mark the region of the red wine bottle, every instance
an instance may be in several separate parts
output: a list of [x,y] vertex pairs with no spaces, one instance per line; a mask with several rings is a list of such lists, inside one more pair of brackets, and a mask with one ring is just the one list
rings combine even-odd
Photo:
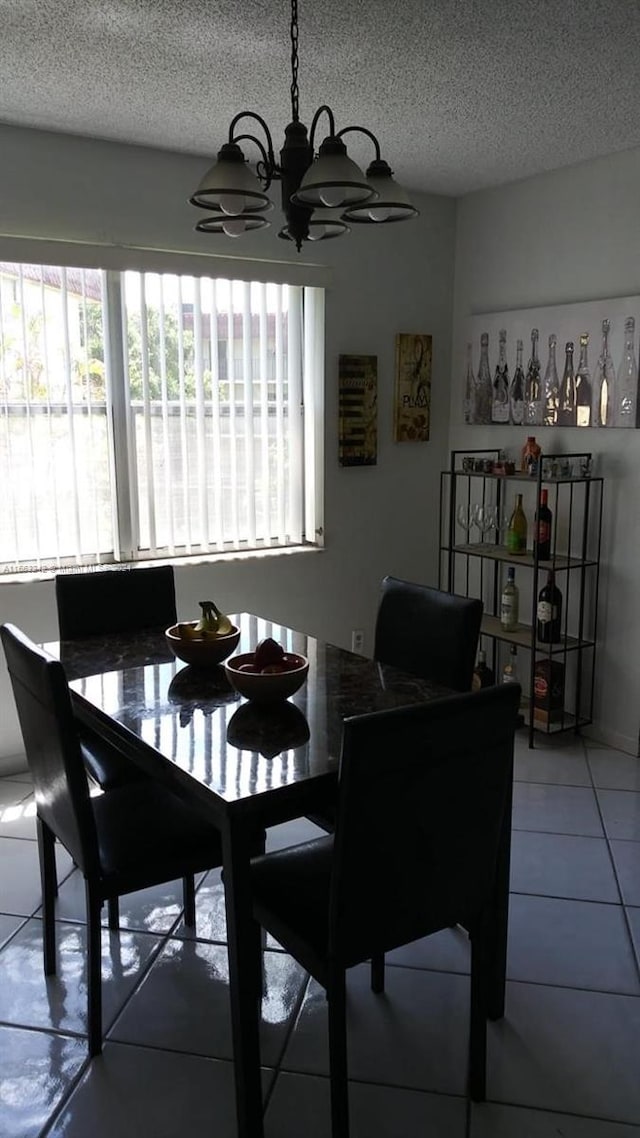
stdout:
[[539,508],[536,513],[534,532],[534,557],[537,553],[538,560],[547,561],[551,559],[551,540],[552,512],[548,505],[548,493],[547,489],[542,489]]
[[541,590],[538,597],[537,614],[537,638],[540,643],[558,643],[561,639],[562,594],[555,584],[554,572],[549,570],[546,584]]

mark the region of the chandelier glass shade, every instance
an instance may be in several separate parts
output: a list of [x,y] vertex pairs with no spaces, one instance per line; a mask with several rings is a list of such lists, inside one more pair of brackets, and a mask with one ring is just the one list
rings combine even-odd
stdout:
[[[228,140],[218,152],[216,161],[205,173],[190,200],[191,204],[208,212],[195,226],[197,231],[238,237],[252,230],[266,227],[270,222],[262,215],[274,207],[267,193],[273,181],[280,181],[285,224],[278,234],[282,239],[295,241],[298,251],[304,242],[329,239],[349,232],[349,222],[376,224],[410,219],[418,214],[404,189],[395,182],[390,167],[381,157],[378,139],[369,129],[352,125],[336,132],[333,113],[327,105],[321,106],[314,115],[309,136],[298,114],[298,0],[291,0],[291,22],[292,68],[291,99],[292,119],[285,131],[285,140],[277,162],[269,129],[261,115],[251,111],[241,111],[230,123]],[[375,156],[366,173],[348,156],[344,136],[350,133],[357,133],[370,139],[375,149]],[[315,135],[319,119],[324,115],[328,118],[329,132],[315,154]],[[265,138],[249,133],[235,133],[239,122],[247,118],[258,124]],[[260,154],[253,172],[239,144],[250,141]]]

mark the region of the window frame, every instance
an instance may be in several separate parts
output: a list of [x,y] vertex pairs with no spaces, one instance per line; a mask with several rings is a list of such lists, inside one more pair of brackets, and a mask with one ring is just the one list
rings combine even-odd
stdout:
[[[301,543],[250,545],[240,540],[216,549],[192,549],[181,552],[169,551],[164,547],[153,550],[142,549],[136,538],[141,538],[137,522],[137,475],[135,469],[135,441],[127,389],[126,330],[124,275],[127,271],[220,279],[243,280],[236,272],[232,277],[223,276],[213,258],[195,268],[186,257],[179,267],[171,255],[167,264],[139,265],[130,264],[101,269],[105,376],[105,393],[113,538],[113,549],[106,553],[85,553],[62,557],[58,549],[53,556],[43,555],[34,562],[5,563],[0,570],[6,574],[35,573],[59,568],[159,561],[171,561],[178,565],[233,556],[258,556],[265,552],[286,553],[303,548],[322,548],[324,544],[323,508],[324,504],[324,288],[320,285],[302,285],[302,317],[305,333],[300,412],[302,416],[301,506],[303,517]],[[17,257],[15,249],[12,254],[14,264],[53,264],[61,268],[95,268],[78,256],[62,259]],[[307,343],[307,335],[314,343]]]

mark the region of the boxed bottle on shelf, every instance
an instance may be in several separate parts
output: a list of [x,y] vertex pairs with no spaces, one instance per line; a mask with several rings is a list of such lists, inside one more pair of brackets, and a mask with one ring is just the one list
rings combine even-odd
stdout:
[[534,672],[534,685],[533,708],[534,720],[545,725],[557,721],[562,718],[564,702],[565,672],[564,666],[559,660],[545,658],[536,661]]

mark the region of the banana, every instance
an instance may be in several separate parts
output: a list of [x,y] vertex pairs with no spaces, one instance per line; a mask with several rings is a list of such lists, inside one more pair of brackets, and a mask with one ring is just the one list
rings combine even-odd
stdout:
[[203,601],[198,603],[202,610],[202,615],[195,627],[196,635],[206,638],[213,636],[223,636],[233,632],[233,625],[229,618],[218,609],[214,602],[210,601]]
[[207,601],[201,601],[199,604],[202,611],[202,615],[196,626],[196,631],[198,634],[209,633],[217,633],[218,629],[218,619],[213,602]]

